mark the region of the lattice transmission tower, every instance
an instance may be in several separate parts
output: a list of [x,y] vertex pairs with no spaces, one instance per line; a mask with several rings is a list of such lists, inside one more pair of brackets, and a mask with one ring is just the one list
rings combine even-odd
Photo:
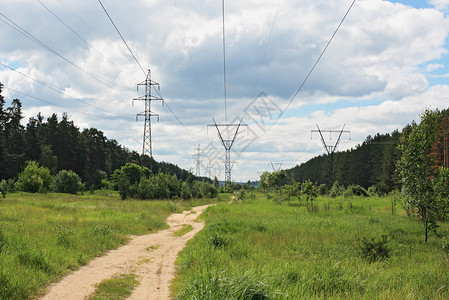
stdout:
[[[272,165],[273,172],[277,172],[275,171],[279,172],[281,170],[283,163],[284,162],[274,162],[274,163],[270,161],[271,167]],[[275,167],[277,164],[277,168]]]
[[[225,183],[232,183],[231,171],[232,173],[231,157],[230,153],[239,131],[240,127],[244,126],[247,127],[247,124],[242,124],[243,119],[240,120],[239,124],[217,124],[213,118],[214,124],[210,124],[207,126],[214,126],[216,129],[219,137],[225,150],[225,162],[224,160],[225,168]],[[233,135],[229,135],[229,137],[224,137],[224,132],[219,128],[222,127],[227,128],[226,133],[229,133],[229,128],[233,127],[236,128],[232,138],[230,137]]]
[[196,176],[200,177],[201,175],[201,159],[204,155],[202,154],[200,145],[199,143],[197,149],[194,150],[196,151],[195,154],[194,153],[193,157],[196,161]]
[[152,95],[152,89],[156,87],[159,92],[160,86],[158,82],[152,81],[151,76],[151,72],[149,69],[145,80],[137,85],[137,90],[139,90],[139,87],[144,86],[145,88],[145,95],[133,99],[133,101],[145,101],[145,111],[136,115],[136,120],[140,117],[144,117],[145,119],[143,141],[142,156],[148,154],[151,159],[153,157],[152,152],[152,136],[151,121],[151,117],[158,117],[159,121],[159,115],[151,111],[151,105],[152,101],[162,101],[163,104],[163,98]]
[[[348,133],[349,135],[349,140],[350,138],[350,131],[346,130],[344,130],[345,126],[344,124],[343,127],[340,131],[334,130],[321,130],[318,125],[319,124],[316,124],[317,128],[317,130],[313,130],[311,131],[311,135],[313,135],[313,133],[318,132],[320,135],[322,143],[328,155],[328,168],[327,172],[328,172],[327,176],[328,180],[327,185],[330,187],[334,182],[334,168],[333,155],[337,148],[340,142],[343,133]],[[326,143],[326,139],[324,138],[323,133],[329,133],[329,139],[332,139],[332,133],[337,133],[339,134],[337,139],[334,145],[328,145],[328,143]]]

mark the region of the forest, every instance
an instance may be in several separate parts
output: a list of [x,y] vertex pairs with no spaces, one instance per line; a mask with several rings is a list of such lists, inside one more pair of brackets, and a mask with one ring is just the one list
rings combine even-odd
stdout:
[[[130,163],[141,165],[150,169],[154,174],[161,173],[174,176],[183,182],[193,176],[190,172],[168,162],[158,162],[146,155],[141,155],[122,146],[115,139],[108,139],[101,130],[93,128],[80,130],[65,113],[59,118],[55,113],[46,118],[40,113],[35,117],[30,117],[26,125],[22,125],[22,105],[20,99],[14,99],[8,108],[1,92],[2,85],[0,84],[0,180],[16,179],[25,167],[27,161],[34,161],[49,169],[53,176],[62,170],[70,170],[79,175],[86,188],[99,189],[103,179],[110,179],[113,172]],[[309,180],[316,185],[326,184],[329,189],[335,182],[344,187],[357,185],[367,189],[373,186],[379,191],[386,193],[401,187],[401,183],[397,168],[397,163],[401,157],[399,145],[417,125],[414,121],[402,129],[384,134],[377,133],[374,137],[368,136],[363,143],[353,148],[330,155],[319,155],[300,165],[285,171],[289,181],[302,182]],[[442,167],[444,160],[444,133],[449,130],[449,110],[434,111],[438,116],[440,125],[437,135],[437,141],[432,149],[432,154],[435,158],[435,167]],[[212,183],[211,179],[203,177],[195,179]]]
[[[6,101],[1,94],[2,86],[0,82],[0,180],[17,179],[19,173],[23,171],[27,161],[36,161],[42,166],[48,168],[54,176],[61,170],[71,170],[80,176],[81,180],[85,183],[87,188],[99,188],[102,179],[110,178],[114,171],[129,163],[141,164],[156,173],[162,173],[176,176],[180,180],[185,181],[192,173],[173,164],[165,162],[158,162],[146,155],[141,155],[122,146],[115,139],[108,139],[101,130],[91,128],[82,130],[75,125],[73,121],[69,119],[67,114],[63,114],[60,119],[55,113],[46,118],[40,113],[35,117],[30,118],[24,127],[21,122],[23,118],[21,101],[15,98],[9,107],[6,107]],[[211,181],[206,178],[195,178],[199,180]]]
[[[401,188],[401,183],[397,168],[397,163],[401,157],[401,152],[398,147],[417,124],[413,121],[412,123],[405,126],[401,131],[396,130],[391,133],[382,134],[378,133],[373,137],[369,135],[363,143],[353,148],[340,152],[336,152],[332,155],[323,155],[315,157],[308,161],[291,169],[287,170],[287,177],[292,178],[298,182],[303,182],[309,180],[319,185],[324,183],[330,188],[335,181],[344,186],[358,185],[366,189],[374,185],[379,190],[387,192]],[[436,167],[442,167],[444,159],[444,134],[448,129],[449,110],[445,109],[440,111],[435,112],[438,116],[441,125],[437,134],[438,139],[431,152],[435,157]]]

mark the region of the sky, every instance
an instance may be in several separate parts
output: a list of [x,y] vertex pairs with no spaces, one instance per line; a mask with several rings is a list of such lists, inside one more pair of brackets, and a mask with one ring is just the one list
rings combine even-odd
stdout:
[[[23,104],[24,124],[40,112],[46,118],[55,113],[61,118],[64,112],[80,129],[97,128],[129,149],[141,153],[145,119],[135,117],[145,110],[144,101],[132,101],[146,92],[138,84],[144,81],[149,69],[164,101],[152,101],[152,112],[160,116],[151,118],[153,155],[156,160],[169,162],[196,173],[196,154],[200,153],[200,175],[224,179],[224,148],[213,124],[242,124],[231,148],[232,181],[256,181],[262,172],[291,168],[325,152],[319,134],[313,131],[319,126],[328,145],[334,145],[338,136],[335,132],[344,129],[337,151],[354,148],[370,135],[390,133],[418,119],[425,109],[446,109],[449,105],[449,0],[408,1],[356,0],[352,6],[353,0],[288,0],[244,1],[225,0],[224,19],[221,0],[135,0],[131,1],[103,0],[78,1],[72,0],[0,0],[0,79],[8,106],[14,98],[19,98]],[[232,140],[237,126],[219,126],[224,140]],[[103,5],[124,39],[125,44],[100,4]],[[347,12],[347,16],[332,39],[334,33]],[[225,51],[223,51],[223,22],[225,35]],[[153,95],[160,96],[154,88]]]

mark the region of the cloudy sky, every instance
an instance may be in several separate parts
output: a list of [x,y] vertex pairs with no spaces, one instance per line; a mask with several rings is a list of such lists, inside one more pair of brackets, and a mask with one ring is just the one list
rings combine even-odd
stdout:
[[[224,151],[215,128],[206,126],[214,122],[235,124],[244,119],[232,151],[233,169],[232,178],[237,181],[256,180],[261,172],[280,166],[290,168],[324,152],[319,135],[310,132],[318,126],[324,130],[339,130],[344,126],[351,134],[343,134],[339,150],[355,147],[369,135],[392,132],[419,118],[425,108],[440,109],[449,107],[449,17],[449,0],[408,1],[356,0],[331,43],[306,81],[307,76],[354,0],[307,0],[225,1],[226,73],[226,101],[224,94],[222,0],[134,0],[130,1],[102,0],[104,6],[140,64],[133,58],[98,1],[52,0],[0,0],[0,80],[4,85],[4,94],[8,106],[13,98],[22,99],[25,121],[41,112],[45,117],[66,112],[80,129],[93,127],[103,131],[108,137],[133,150],[142,152],[143,118],[136,122],[136,115],[144,111],[144,103],[131,100],[142,95],[143,90],[136,91],[137,84],[145,80],[146,70],[151,69],[152,79],[160,84],[160,93],[167,103],[153,102],[152,111],[161,117],[153,119],[153,154],[156,160],[170,162],[195,172],[195,150],[200,145],[202,152],[201,175],[212,175],[224,179]],[[221,127],[224,139],[232,139],[232,127]],[[332,145],[338,135],[325,134],[326,141]]]

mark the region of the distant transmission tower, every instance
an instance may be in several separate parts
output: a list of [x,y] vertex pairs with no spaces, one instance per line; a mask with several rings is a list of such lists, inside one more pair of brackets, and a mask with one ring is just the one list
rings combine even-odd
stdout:
[[202,152],[201,151],[200,144],[198,144],[198,146],[196,150],[196,152],[193,156],[194,159],[196,159],[196,176],[202,176],[200,175],[201,171],[201,159],[203,156]]
[[143,141],[142,156],[149,153],[150,158],[154,157],[152,156],[152,142],[151,121],[151,117],[157,116],[159,120],[159,115],[151,111],[151,102],[158,100],[163,101],[161,97],[152,96],[152,88],[157,87],[158,92],[160,89],[159,83],[155,82],[151,80],[151,72],[149,69],[145,80],[137,85],[137,90],[139,90],[139,86],[145,86],[145,95],[137,98],[134,98],[133,101],[145,101],[145,111],[136,115],[136,121],[140,117],[145,117]]
[[[272,165],[273,172],[278,171],[280,171],[281,167],[282,169],[283,162],[278,163],[274,163],[270,161],[271,167]],[[276,165],[279,167],[275,168],[275,166]]]
[[[343,125],[343,127],[340,131],[332,130],[320,130],[320,129],[317,123],[316,125],[318,130],[313,130],[311,131],[311,135],[313,135],[313,133],[318,132],[320,135],[322,143],[328,155],[328,172],[327,176],[328,180],[328,186],[332,185],[334,182],[333,155],[336,150],[339,143],[341,139],[343,133],[348,133],[349,135],[349,140],[350,138],[350,131],[344,130],[345,125]],[[332,133],[337,133],[339,134],[335,144],[333,145],[328,145],[323,135],[323,133],[329,133],[330,137],[331,140],[332,138]]]
[[[213,118],[214,124],[210,124],[207,126],[213,126],[216,128],[219,137],[225,150],[225,182],[227,183],[231,183],[231,174],[232,168],[230,156],[231,149],[236,139],[239,130],[241,126],[249,126],[246,124],[242,124],[243,119],[240,120],[239,124],[217,124]],[[236,129],[232,139],[230,138],[226,139],[224,138],[221,129],[220,131],[220,127],[226,127],[224,128],[228,129],[231,127],[235,127]],[[225,131],[228,132],[228,130]]]

